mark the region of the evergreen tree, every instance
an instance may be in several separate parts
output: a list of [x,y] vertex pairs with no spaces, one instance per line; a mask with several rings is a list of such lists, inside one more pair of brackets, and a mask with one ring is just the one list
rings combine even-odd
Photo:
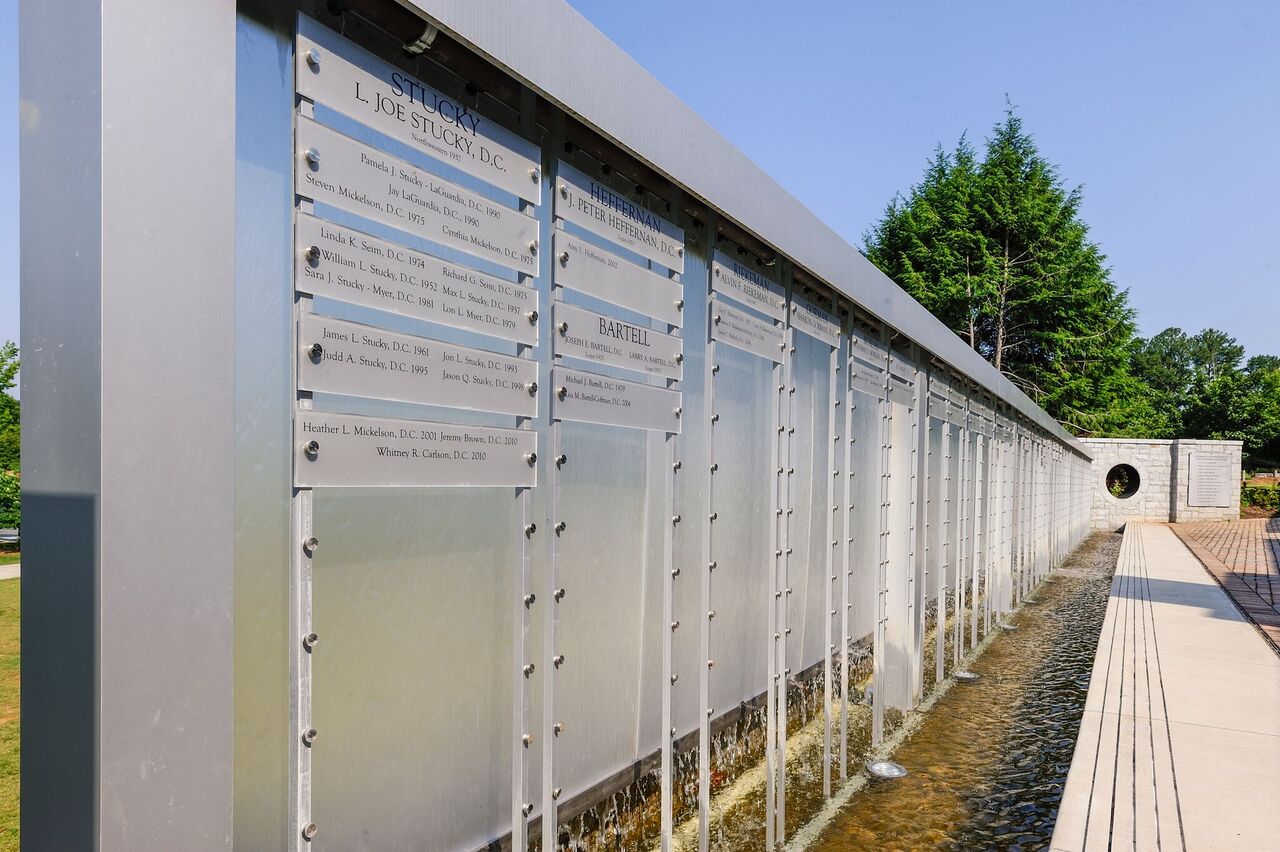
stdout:
[[15,378],[19,370],[18,347],[10,341],[0,345],[0,472],[20,469],[20,403],[7,392],[15,386]]
[[883,218],[865,237],[866,255],[1044,408],[1076,432],[1096,434],[1137,429],[1168,429],[1163,413],[1150,401],[1128,371],[1135,325],[1126,294],[1113,284],[1103,256],[1079,215],[1081,190],[1065,188],[1055,169],[1042,157],[1012,107],[987,141],[981,162],[963,137],[954,152],[936,151],[920,184],[890,203]]

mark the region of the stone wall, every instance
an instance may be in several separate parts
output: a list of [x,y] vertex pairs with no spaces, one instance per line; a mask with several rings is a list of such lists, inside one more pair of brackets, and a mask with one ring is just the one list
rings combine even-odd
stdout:
[[[1093,489],[1091,508],[1091,526],[1095,529],[1116,529],[1131,520],[1162,522],[1177,522],[1238,519],[1242,444],[1238,441],[1101,439],[1081,439],[1092,456]],[[1193,453],[1201,463],[1210,459],[1230,471],[1229,506],[1190,506],[1191,462]],[[1107,477],[1112,468],[1121,464],[1131,465],[1138,473],[1139,485],[1132,495],[1121,498],[1112,495],[1107,487]]]

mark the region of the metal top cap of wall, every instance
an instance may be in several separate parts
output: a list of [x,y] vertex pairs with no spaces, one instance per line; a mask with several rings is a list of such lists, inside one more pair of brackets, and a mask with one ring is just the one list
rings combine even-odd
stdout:
[[1082,456],[1091,455],[1050,416],[868,260],[724,138],[564,0],[398,0],[447,33],[662,174],[787,257],[1017,410]]

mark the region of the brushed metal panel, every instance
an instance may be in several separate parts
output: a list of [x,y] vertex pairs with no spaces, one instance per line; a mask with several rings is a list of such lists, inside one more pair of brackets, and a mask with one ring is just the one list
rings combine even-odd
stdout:
[[831,347],[838,347],[840,339],[840,326],[830,313],[813,305],[801,298],[792,297],[792,327],[822,341]]
[[712,303],[711,334],[712,339],[777,363],[781,363],[784,346],[784,337],[782,329],[772,323],[761,320],[718,299]]
[[554,210],[556,216],[612,241],[646,258],[678,273],[684,269],[684,231],[673,223],[628,199],[563,161],[558,164]]
[[558,419],[667,432],[677,434],[681,431],[681,392],[636,382],[562,367],[552,369],[553,402],[552,415]]
[[326,105],[378,131],[532,203],[540,203],[539,154],[536,145],[357,46],[305,15],[299,15],[295,55],[295,76],[298,94]]
[[616,305],[648,315],[676,326],[683,325],[683,288],[678,282],[637,265],[619,256],[558,229],[554,235],[554,248],[556,259],[554,266],[555,283],[596,297]]
[[678,380],[683,374],[683,341],[678,337],[561,302],[555,304],[553,311],[554,341],[553,348],[556,355],[573,357]]
[[714,292],[724,295],[780,321],[786,319],[786,296],[784,290],[772,272],[754,269],[717,250],[713,257],[711,287]]
[[[537,220],[522,212],[490,200],[303,116],[297,117],[297,165],[295,190],[299,195],[417,235],[441,244],[524,273],[536,274]],[[314,152],[319,162],[308,163],[307,152]]]
[[[295,288],[299,291],[534,346],[538,340],[537,322],[530,322],[530,314],[538,309],[537,289],[489,275],[309,214],[297,215],[297,260],[295,264]],[[311,260],[307,253],[314,247],[317,259]]]

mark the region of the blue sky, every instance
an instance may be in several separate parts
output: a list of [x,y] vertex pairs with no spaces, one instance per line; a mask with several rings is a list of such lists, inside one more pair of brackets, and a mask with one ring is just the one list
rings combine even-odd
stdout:
[[[1045,153],[1071,185],[1084,184],[1084,216],[1107,254],[1118,285],[1130,289],[1144,334],[1175,324],[1192,331],[1214,325],[1237,337],[1253,353],[1280,353],[1280,2],[987,2],[799,2],[574,0],[572,4],[807,205],[856,245],[894,193],[917,181],[935,145],[952,146],[963,132],[979,143],[1001,115],[1007,92]],[[0,130],[0,341],[18,336],[16,0],[0,0],[0,109],[9,116]]]

